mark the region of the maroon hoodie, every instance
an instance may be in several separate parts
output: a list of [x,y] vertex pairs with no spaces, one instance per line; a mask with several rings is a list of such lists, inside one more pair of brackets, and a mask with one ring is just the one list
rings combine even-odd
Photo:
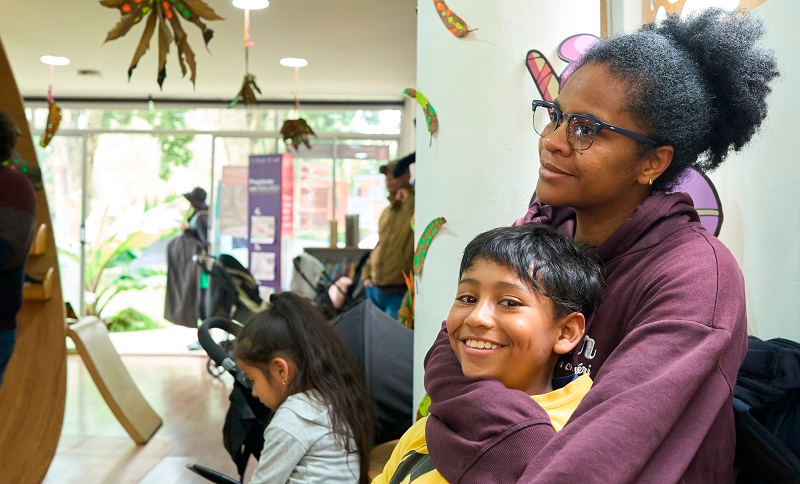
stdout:
[[[595,250],[604,264],[605,286],[600,305],[587,322],[587,336],[582,344],[557,367],[556,373],[588,371],[595,383],[563,430],[556,434],[544,424],[548,415],[523,392],[507,389],[495,379],[464,377],[443,329],[425,360],[425,386],[432,400],[426,434],[428,449],[435,466],[450,483],[520,482],[525,483],[731,483],[735,442],[732,399],[737,373],[747,346],[744,280],[735,259],[720,241],[704,230],[687,194],[654,194],[635,210],[634,214]],[[536,203],[518,223],[537,222],[550,223],[572,235],[575,214],[569,209],[553,208]]]

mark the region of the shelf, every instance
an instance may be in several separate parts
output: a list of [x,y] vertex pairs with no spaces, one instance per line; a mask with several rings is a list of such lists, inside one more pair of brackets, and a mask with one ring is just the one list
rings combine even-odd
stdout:
[[41,279],[42,279],[42,283],[37,283],[25,282],[23,289],[23,300],[45,300],[50,299],[53,290],[54,282],[54,268],[50,267]]
[[47,224],[40,224],[36,230],[29,251],[29,255],[41,255],[45,253],[47,246]]

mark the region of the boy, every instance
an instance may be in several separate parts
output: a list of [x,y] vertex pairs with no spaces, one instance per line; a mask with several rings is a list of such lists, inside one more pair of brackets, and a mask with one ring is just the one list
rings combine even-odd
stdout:
[[[465,247],[460,268],[457,295],[446,321],[448,337],[465,376],[494,378],[508,388],[527,392],[548,414],[551,422],[529,422],[530,425],[542,425],[550,433],[561,430],[592,384],[587,373],[569,382],[553,382],[553,370],[559,356],[571,352],[583,339],[586,319],[598,304],[602,287],[602,275],[599,263],[564,236],[548,226],[532,224],[516,227],[501,227],[479,235]],[[420,420],[405,433],[394,450],[382,473],[372,484],[440,484],[446,482],[436,469],[428,456],[425,437],[427,417]],[[475,425],[476,416],[463,415],[464,434],[494,431]]]

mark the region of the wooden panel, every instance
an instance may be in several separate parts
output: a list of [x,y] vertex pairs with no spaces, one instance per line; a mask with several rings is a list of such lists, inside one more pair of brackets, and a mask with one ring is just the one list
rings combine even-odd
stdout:
[[98,317],[89,316],[68,327],[67,333],[73,341],[97,387],[114,415],[135,442],[144,445],[162,425],[162,421],[145,399],[133,380],[109,338],[106,326]]
[[[66,359],[64,309],[53,231],[46,230],[45,253],[29,257],[26,272],[45,275],[53,267],[52,286],[49,298],[42,300],[25,300],[18,316],[18,332],[15,350],[7,368],[0,394],[0,470],[3,482],[19,484],[39,484],[44,477],[56,450],[64,416],[66,385]],[[22,132],[16,150],[31,165],[38,166],[33,142],[23,108],[23,104],[4,49],[0,41],[0,109],[6,111]],[[52,226],[46,196],[42,189],[36,192],[37,210],[36,225]]]

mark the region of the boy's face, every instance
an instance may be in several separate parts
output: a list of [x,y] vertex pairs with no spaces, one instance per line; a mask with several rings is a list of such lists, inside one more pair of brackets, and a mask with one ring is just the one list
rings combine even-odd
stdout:
[[492,377],[502,382],[506,387],[523,391],[531,395],[546,393],[552,389],[552,372],[558,356],[553,350],[562,330],[553,317],[553,302],[527,286],[510,268],[485,260],[478,260],[462,275],[455,300],[447,318],[446,324],[451,345],[461,364],[464,375],[470,377]]

